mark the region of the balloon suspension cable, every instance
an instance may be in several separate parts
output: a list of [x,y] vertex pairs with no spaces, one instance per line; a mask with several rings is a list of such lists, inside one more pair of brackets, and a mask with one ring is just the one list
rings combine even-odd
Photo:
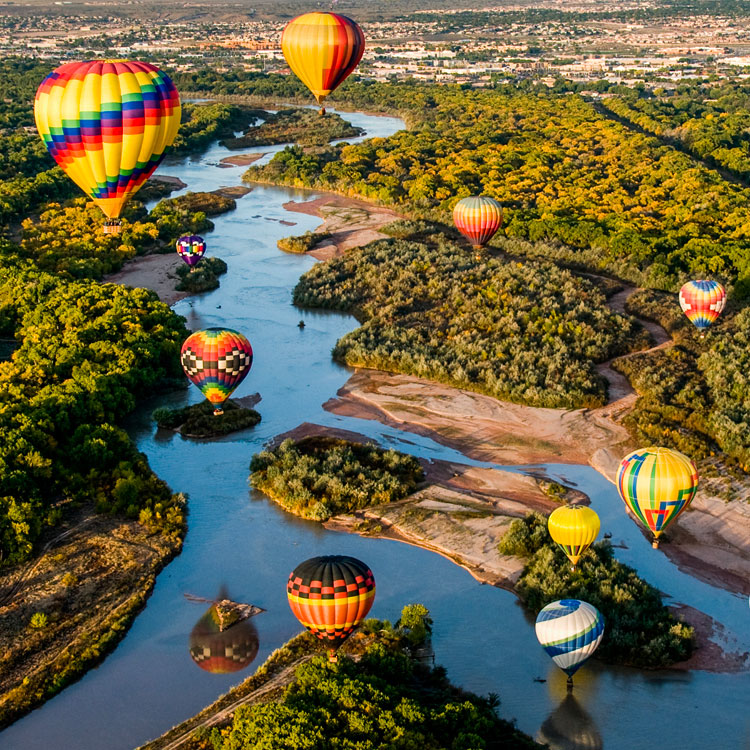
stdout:
[[215,416],[219,416],[224,414],[224,409],[220,406],[218,406],[214,409],[213,414]]
[[332,648],[329,651],[328,655],[328,659],[330,663],[337,663],[338,659],[337,657],[336,650]]
[[567,679],[567,690],[568,692],[572,692],[574,687],[573,678],[570,674]]

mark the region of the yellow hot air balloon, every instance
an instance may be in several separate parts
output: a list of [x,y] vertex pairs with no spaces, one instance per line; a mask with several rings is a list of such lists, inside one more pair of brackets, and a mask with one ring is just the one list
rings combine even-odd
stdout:
[[326,114],[323,105],[325,97],[338,87],[356,67],[364,53],[365,43],[363,32],[357,23],[347,17],[329,12],[310,12],[297,17],[290,21],[283,31],[281,43],[283,54],[290,68],[313,94],[321,108],[321,114]]
[[577,505],[579,506],[565,506],[558,508],[551,513],[548,519],[548,528],[551,538],[558,544],[575,567],[584,551],[595,541],[600,529],[600,520],[596,512],[587,506]]
[[102,210],[109,220],[104,232],[115,233],[119,231],[119,216],[125,203],[142,185],[155,170],[174,141],[180,124],[181,108],[177,90],[167,75],[149,63],[121,60],[96,60],[62,65],[46,77],[37,90],[34,109],[37,128],[50,153],[62,169]]

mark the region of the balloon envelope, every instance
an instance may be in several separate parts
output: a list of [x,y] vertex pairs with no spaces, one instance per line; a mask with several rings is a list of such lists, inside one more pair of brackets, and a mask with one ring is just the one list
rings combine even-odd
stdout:
[[187,377],[198,387],[209,402],[220,408],[249,373],[253,360],[253,353],[250,343],[244,335],[234,330],[222,328],[210,328],[195,332],[184,341],[181,352],[181,363]]
[[652,531],[656,539],[690,504],[697,490],[698,476],[695,464],[683,454],[673,449],[653,447],[634,451],[623,459],[618,470],[617,484],[621,497],[634,515],[648,528]]
[[583,601],[572,599],[566,599],[549,603],[538,614],[535,627],[537,638],[546,651],[552,658],[556,665],[571,677],[587,659],[593,654],[600,643],[604,632],[604,618],[595,607]]
[[681,308],[690,321],[700,330],[705,330],[719,317],[726,304],[726,293],[724,288],[718,281],[704,280],[688,281],[681,289],[679,295],[679,300]]
[[197,235],[184,235],[177,240],[176,245],[177,252],[185,263],[192,268],[198,264],[205,252],[206,248],[206,244],[203,238]]
[[475,247],[480,247],[486,244],[494,235],[502,224],[503,218],[502,208],[498,202],[491,198],[484,196],[472,196],[460,200],[454,208],[453,215],[455,226]]
[[369,612],[375,598],[375,583],[373,574],[366,564],[354,557],[333,555],[312,558],[298,565],[290,574],[287,585],[288,601],[293,613],[305,628],[321,640],[325,640],[334,648],[344,642]]
[[194,627],[190,635],[190,656],[202,670],[217,674],[236,672],[249,666],[258,654],[259,644],[257,629],[251,619],[243,620],[222,631],[220,627],[220,621],[215,604],[204,614]]
[[600,519],[594,510],[586,506],[579,505],[577,506],[565,506],[555,509],[548,518],[548,529],[551,537],[563,550],[574,566],[576,565],[584,551],[595,541],[600,529]]
[[291,69],[316,98],[319,104],[348,77],[358,64],[364,52],[365,42],[363,32],[356,22],[345,16],[329,12],[310,12],[297,17],[289,22],[282,33],[281,45],[284,56]]
[[35,98],[34,113],[38,131],[53,158],[66,173],[102,210],[109,219],[119,217],[125,203],[142,185],[162,161],[167,148],[173,144],[180,123],[181,109],[178,93],[168,76],[150,63],[122,60],[96,60],[64,64],[48,75],[40,85]]

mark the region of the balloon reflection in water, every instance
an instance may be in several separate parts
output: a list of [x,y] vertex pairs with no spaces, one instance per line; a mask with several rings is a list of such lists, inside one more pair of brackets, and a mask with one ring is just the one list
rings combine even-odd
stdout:
[[595,723],[591,717],[581,706],[573,694],[569,692],[560,704],[543,723],[536,738],[539,742],[547,744],[553,750],[602,750],[604,746],[602,738]]
[[190,635],[190,656],[201,669],[216,674],[236,672],[249,666],[257,656],[259,648],[259,640],[257,630],[251,619],[241,620],[222,631],[220,625],[220,616],[215,603],[206,612],[195,625]]

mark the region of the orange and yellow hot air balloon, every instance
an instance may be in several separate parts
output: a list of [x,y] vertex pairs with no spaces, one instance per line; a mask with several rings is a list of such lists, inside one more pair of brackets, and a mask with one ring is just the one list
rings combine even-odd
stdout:
[[617,474],[617,484],[621,497],[631,511],[654,535],[653,547],[658,547],[660,534],[689,506],[697,490],[698,474],[694,462],[678,451],[660,447],[633,451],[622,460]]
[[719,317],[726,304],[726,292],[724,288],[719,282],[711,280],[693,280],[683,285],[679,293],[679,301],[681,308],[690,321],[697,327],[703,337],[707,328]]
[[329,643],[329,660],[336,661],[335,649],[343,643],[367,615],[373,603],[375,595],[375,582],[373,574],[367,565],[358,559],[349,556],[331,555],[312,558],[300,564],[291,572],[287,585],[288,600],[293,613],[305,628],[318,638]]
[[502,208],[498,202],[488,196],[471,196],[460,200],[454,208],[453,215],[455,226],[470,242],[478,250],[486,244],[494,235],[502,224],[503,218]]
[[361,28],[350,18],[330,12],[310,12],[297,17],[289,22],[282,33],[281,47],[285,58],[291,69],[313,94],[321,108],[321,114],[325,114],[323,103],[326,97],[342,83],[356,67],[364,53],[365,39]]
[[586,506],[577,505],[559,507],[551,513],[548,519],[548,529],[551,537],[565,553],[575,568],[582,554],[596,540],[600,527],[600,519],[594,510]]
[[40,85],[35,98],[34,113],[38,131],[53,158],[72,180],[99,206],[109,220],[104,232],[115,233],[119,231],[119,217],[125,203],[143,184],[162,161],[167,148],[173,144],[180,124],[181,108],[177,90],[167,75],[149,63],[123,60],[96,60],[64,64],[48,75]]

